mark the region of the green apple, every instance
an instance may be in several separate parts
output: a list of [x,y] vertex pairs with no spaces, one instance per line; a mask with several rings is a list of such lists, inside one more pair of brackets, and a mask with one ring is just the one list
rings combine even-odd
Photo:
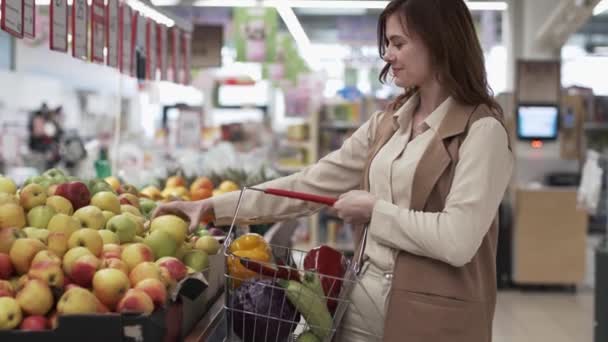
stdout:
[[120,240],[118,236],[118,235],[111,231],[106,229],[103,229],[98,231],[98,232],[102,239],[104,245],[109,244],[115,244],[119,245],[120,244]]
[[104,228],[106,223],[106,219],[102,212],[102,210],[95,206],[91,205],[80,208],[76,211],[73,216],[79,219],[81,223],[82,227],[94,229],[98,230]]
[[140,210],[145,217],[150,217],[150,216],[157,206],[156,202],[150,199],[146,198],[141,198],[140,201]]
[[150,247],[153,251],[156,259],[168,256],[174,256],[177,249],[177,242],[173,238],[173,237],[166,232],[161,230],[157,230],[152,232],[144,239],[144,243]]
[[20,307],[16,299],[9,297],[0,297],[0,330],[11,330],[17,327],[21,323],[22,317],[22,312]]
[[55,168],[45,171],[41,176],[45,177],[51,181],[51,184],[57,184],[66,182],[68,180],[64,172],[56,168]]
[[59,213],[53,216],[47,225],[47,229],[51,232],[57,232],[64,233],[68,238],[76,231],[81,228],[81,224],[78,219],[65,214]]
[[37,239],[46,244],[48,240],[49,233],[50,232],[46,229],[31,227],[25,227],[27,228],[23,228],[23,231],[27,236],[29,238]]
[[116,216],[116,214],[110,211],[104,210],[106,211],[102,211],[102,213],[104,216],[106,224],[106,228],[107,228],[107,224],[112,217]]
[[29,210],[37,206],[45,204],[47,197],[47,193],[46,188],[39,184],[29,184],[22,189],[19,194],[21,207],[22,206],[25,210]]
[[106,229],[110,230],[116,234],[120,240],[121,244],[132,242],[136,234],[136,223],[130,218],[125,214],[121,214],[111,218],[106,225]]
[[89,189],[91,194],[94,195],[100,192],[113,192],[113,190],[111,186],[105,180],[99,179],[94,179],[89,182]]
[[7,193],[12,195],[16,193],[17,189],[17,187],[15,183],[9,178],[2,176],[0,176],[0,193]]
[[136,235],[141,236],[143,236],[145,232],[145,225],[146,219],[141,216],[136,215],[130,212],[124,212],[123,214],[130,218],[136,225]]
[[27,217],[27,222],[30,227],[42,228],[46,229],[48,224],[50,220],[57,212],[51,207],[46,205],[41,205],[33,208],[28,212]]
[[17,228],[22,228],[26,226],[26,217],[23,208],[19,204],[11,203],[6,203],[1,205],[0,206],[0,229],[12,227]]
[[184,264],[198,272],[200,272],[209,267],[209,259],[208,255],[204,251],[198,250],[193,250],[187,253],[186,253],[183,259]]
[[164,216],[159,216],[153,219],[151,223],[151,231],[160,230],[166,231],[168,233],[172,236],[179,245],[185,240],[188,230],[188,223],[179,217],[175,215],[162,215]]
[[54,195],[47,198],[46,203],[46,205],[52,207],[57,213],[61,213],[67,215],[72,215],[74,211],[71,202],[65,198],[61,196]]
[[211,236],[202,236],[196,241],[195,246],[196,249],[201,250],[205,252],[209,255],[213,255],[217,254],[221,247],[221,246],[218,241],[218,240]]
[[107,210],[112,212],[116,214],[120,214],[121,212],[120,203],[117,195],[111,192],[107,191],[97,192],[92,198],[91,201],[91,205],[95,206],[103,210]]

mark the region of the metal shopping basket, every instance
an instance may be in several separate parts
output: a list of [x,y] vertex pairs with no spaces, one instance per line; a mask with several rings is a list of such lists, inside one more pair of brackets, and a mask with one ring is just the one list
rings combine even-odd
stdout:
[[[350,298],[352,291],[356,289],[359,298],[364,295],[371,304],[375,303],[361,282],[360,276],[364,247],[350,260],[343,258],[345,272],[343,277],[333,277],[310,271],[304,271],[303,262],[307,252],[283,246],[268,244],[272,257],[270,262],[254,262],[259,267],[265,267],[265,272],[260,271],[256,277],[246,280],[248,288],[252,292],[239,293],[238,286],[243,286],[245,280],[230,274],[228,264],[236,259],[243,264],[251,261],[246,258],[241,258],[230,251],[230,247],[236,236],[236,222],[244,193],[249,190],[261,191],[269,194],[300,199],[329,205],[333,205],[334,199],[276,189],[243,188],[239,196],[230,230],[224,244],[224,254],[227,259],[225,275],[225,309],[227,325],[227,342],[271,342],[296,341],[304,332],[311,331],[323,336],[319,341],[345,340],[336,337],[341,335],[340,324],[345,315],[358,315],[358,317],[382,317],[381,309],[373,305],[378,312],[361,311]],[[311,307],[320,298],[323,303],[332,302],[332,310],[328,310],[332,324],[318,324],[307,322],[302,314],[297,311],[287,297],[284,288],[277,284],[278,278],[285,278],[285,271],[289,279],[312,275],[324,282],[328,282],[334,286],[341,286],[338,296],[327,296],[323,293],[315,292],[315,298],[310,298]],[[381,341],[382,331],[374,331],[366,319],[360,319],[357,325],[358,334],[366,336],[365,341]],[[367,238],[367,227],[364,228],[362,242]],[[255,301],[256,295],[269,300]],[[269,276],[268,269],[276,270]],[[247,305],[241,305],[243,300],[248,301]],[[332,293],[331,289],[325,293]]]

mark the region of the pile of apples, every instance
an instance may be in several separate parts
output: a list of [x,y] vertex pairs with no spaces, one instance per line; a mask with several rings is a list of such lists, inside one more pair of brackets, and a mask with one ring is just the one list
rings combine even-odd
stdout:
[[188,188],[186,178],[177,175],[167,178],[164,189],[162,190],[155,186],[149,186],[145,187],[140,191],[141,195],[147,198],[160,201],[179,200],[190,200],[194,201],[208,198],[230,192],[240,190],[239,186],[234,182],[229,180],[222,181],[216,189],[214,183],[207,177],[202,176],[195,179]]
[[115,178],[85,182],[68,178],[58,170],[49,170],[37,178],[30,179],[20,190],[11,179],[0,176],[0,330],[20,329],[27,330],[42,330],[56,328],[58,315],[116,313],[127,312],[149,314],[167,304],[169,295],[180,281],[189,274],[209,268],[209,255],[217,254],[220,249],[219,241],[211,236],[188,236],[188,223],[178,216],[166,215],[148,220],[157,203],[154,199],[143,197],[134,187],[117,183]]

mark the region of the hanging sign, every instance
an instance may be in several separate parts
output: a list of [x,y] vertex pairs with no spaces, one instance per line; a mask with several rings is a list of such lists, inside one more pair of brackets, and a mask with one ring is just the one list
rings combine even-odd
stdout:
[[180,83],[181,78],[180,76],[182,68],[182,62],[181,52],[182,52],[180,44],[181,40],[180,29],[174,26],[171,30],[171,39],[172,61],[172,65],[173,77],[172,81],[176,83]]
[[133,17],[132,10],[127,4],[123,4],[121,8],[120,15],[120,22],[119,29],[121,38],[120,39],[120,71],[125,74],[129,75],[131,74],[132,66],[131,62],[132,60],[131,56],[132,40],[132,21]]
[[147,64],[147,77],[145,78],[155,81],[156,77],[158,53],[157,46],[157,27],[156,23],[152,20],[148,20],[147,25],[147,56],[146,60]]
[[5,31],[9,33],[18,38],[23,38],[24,18],[24,4],[23,0],[3,0],[0,7],[2,12],[2,16],[0,22],[0,27]]
[[67,0],[52,0],[50,7],[50,49],[53,50],[63,52],[67,52],[68,48],[68,11]]
[[91,59],[95,62],[104,63],[104,49],[106,46],[106,10],[104,0],[93,0],[91,14],[91,33],[92,57]]
[[188,85],[191,81],[191,34],[187,32],[182,33],[183,40],[182,44],[183,56],[183,64],[184,76],[182,80],[184,84]]
[[88,60],[88,7],[87,0],[73,0],[72,11],[72,53],[74,57],[86,60]]
[[24,9],[23,30],[24,36],[29,38],[34,39],[36,35],[35,23],[36,21],[35,4],[35,0],[24,0]]
[[118,68],[119,62],[119,10],[120,12],[119,0],[108,0],[106,19],[107,17],[107,24],[106,24],[108,44],[107,48],[108,54],[107,64],[111,67]]
[[158,33],[159,49],[158,53],[160,66],[161,80],[165,81],[168,80],[168,66],[169,62],[168,57],[169,56],[168,51],[168,37],[167,26],[162,24],[158,24]]

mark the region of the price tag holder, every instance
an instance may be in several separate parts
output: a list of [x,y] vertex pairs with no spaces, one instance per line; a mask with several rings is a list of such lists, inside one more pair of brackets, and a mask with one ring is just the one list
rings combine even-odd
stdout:
[[52,0],[50,7],[50,49],[56,51],[67,52],[68,48],[68,11],[67,0]]
[[100,63],[104,63],[104,49],[106,45],[106,10],[104,0],[93,0],[92,6],[91,21],[92,61]]
[[89,16],[88,14],[89,10],[87,0],[73,0],[72,11],[72,53],[74,57],[79,59],[88,60],[88,26]]
[[119,30],[119,15],[120,9],[119,0],[108,0],[106,19],[107,17],[107,25],[106,25],[108,41],[108,56],[107,62],[108,66],[116,68],[120,67],[119,66],[119,43],[120,39]]
[[35,27],[36,19],[36,13],[35,0],[24,0],[24,15],[23,24],[24,36],[35,40],[36,32],[36,25]]
[[3,0],[0,7],[2,12],[2,17],[0,21],[0,27],[5,31],[18,38],[23,38],[24,20],[24,0]]
[[120,15],[120,23],[119,28],[120,34],[120,71],[124,74],[131,75],[132,67],[131,49],[132,47],[132,27],[133,13],[131,8],[125,3],[121,6]]
[[159,52],[159,62],[160,66],[161,80],[165,81],[168,80],[169,51],[168,46],[168,27],[162,24],[157,25],[158,30]]
[[147,23],[147,72],[147,79],[154,81],[156,80],[157,64],[158,57],[157,40],[157,27],[156,23],[152,20],[148,20]]

